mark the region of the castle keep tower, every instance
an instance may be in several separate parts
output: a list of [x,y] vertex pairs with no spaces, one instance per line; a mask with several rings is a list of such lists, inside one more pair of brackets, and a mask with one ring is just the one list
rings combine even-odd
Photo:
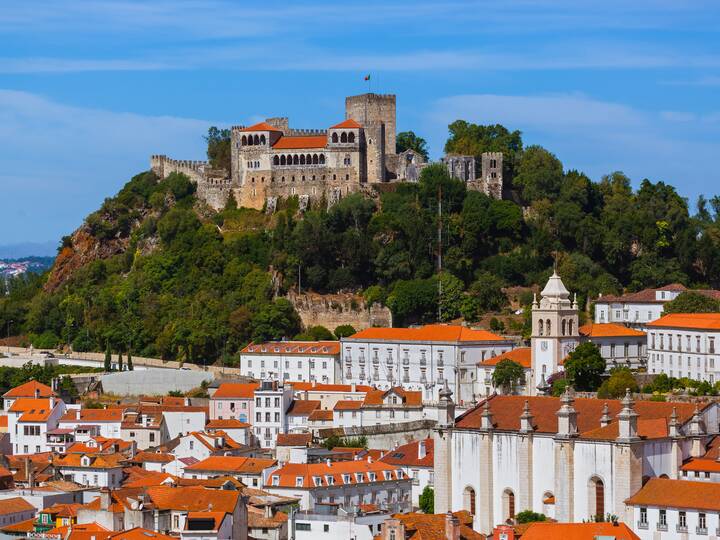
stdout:
[[368,93],[360,95],[347,97],[345,104],[347,119],[352,119],[358,122],[364,127],[366,147],[366,166],[368,182],[386,182],[386,156],[396,154],[396,96],[381,94]]

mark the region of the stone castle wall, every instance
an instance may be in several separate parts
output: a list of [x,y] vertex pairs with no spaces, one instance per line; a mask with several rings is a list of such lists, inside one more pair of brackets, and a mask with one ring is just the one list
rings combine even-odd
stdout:
[[357,331],[373,326],[392,327],[392,315],[389,308],[376,303],[368,306],[362,296],[351,294],[322,295],[311,293],[299,293],[291,292],[287,297],[293,305],[298,313],[305,328],[312,326],[323,326],[332,331],[339,325],[352,325]]

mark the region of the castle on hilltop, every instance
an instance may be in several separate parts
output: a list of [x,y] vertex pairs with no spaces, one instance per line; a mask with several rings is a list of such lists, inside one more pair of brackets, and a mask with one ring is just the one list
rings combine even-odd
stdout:
[[[162,179],[174,172],[184,173],[196,183],[198,196],[215,209],[222,209],[230,197],[235,197],[238,206],[274,211],[278,200],[298,196],[302,210],[312,201],[326,200],[329,205],[352,193],[360,192],[375,184],[402,181],[417,182],[421,170],[428,163],[413,149],[396,154],[396,96],[368,93],[345,98],[345,120],[326,129],[291,129],[287,117],[270,118],[251,126],[233,126],[231,130],[231,170],[213,169],[207,161],[173,160],[164,155],[151,155],[151,169]],[[452,176],[466,182],[469,189],[478,190],[498,199],[503,196],[502,153],[485,153],[480,160],[481,175],[476,174],[475,156],[448,155],[442,159]]]

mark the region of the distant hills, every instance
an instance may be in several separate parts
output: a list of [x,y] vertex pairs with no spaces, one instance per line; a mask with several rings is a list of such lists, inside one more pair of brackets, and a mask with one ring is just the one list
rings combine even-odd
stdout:
[[58,241],[50,241],[41,243],[29,242],[4,245],[0,245],[0,260],[17,259],[36,257],[54,257],[57,251]]
[[55,257],[25,257],[27,258],[9,259],[4,259],[0,258],[0,278],[6,278],[23,274],[27,272],[41,273],[52,267]]

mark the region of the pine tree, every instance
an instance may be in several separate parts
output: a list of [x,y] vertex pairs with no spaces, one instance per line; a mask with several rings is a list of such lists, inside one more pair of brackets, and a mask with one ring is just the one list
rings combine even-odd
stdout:
[[118,355],[118,369],[119,371],[123,371],[123,363],[122,352],[119,352]]
[[130,350],[128,350],[127,357],[127,370],[129,371],[133,371],[133,365],[132,358]]
[[106,372],[110,372],[112,370],[111,351],[109,340],[107,340],[106,343],[106,347],[104,363],[104,369]]

